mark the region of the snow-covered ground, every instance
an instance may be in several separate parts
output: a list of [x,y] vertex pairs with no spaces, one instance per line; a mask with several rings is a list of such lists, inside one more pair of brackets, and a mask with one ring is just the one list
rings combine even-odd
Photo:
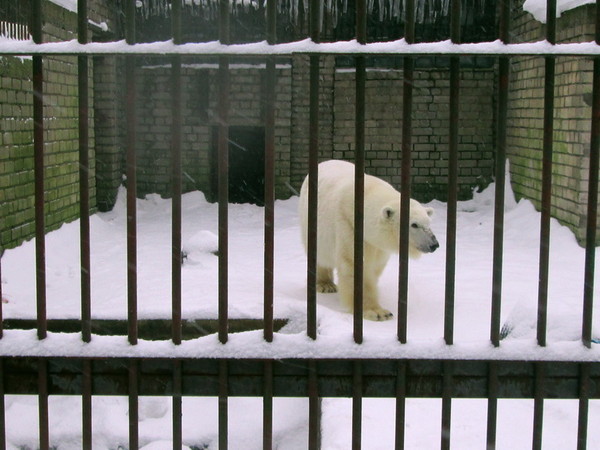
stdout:
[[[235,335],[224,348],[211,336],[188,342],[177,348],[167,343],[140,343],[146,353],[187,351],[196,354],[206,347],[226,353],[228,346],[242,352],[245,344],[256,344],[256,352],[282,351],[277,343],[284,343],[288,357],[295,348],[319,352],[352,346],[352,316],[340,310],[336,294],[321,294],[318,299],[319,339],[323,347],[311,347],[305,336],[306,259],[299,237],[296,197],[276,203],[275,260],[275,316],[291,318],[290,324],[277,335],[273,344],[260,345],[260,331]],[[456,267],[455,348],[473,357],[486,357],[494,351],[489,344],[494,186],[459,204]],[[529,201],[515,202],[511,192],[507,192],[502,317],[513,329],[500,348],[529,359],[535,355],[535,321],[538,283],[539,215]],[[404,348],[395,342],[396,320],[364,323],[365,351],[397,354],[404,350],[439,355],[449,351],[443,344],[446,204],[434,201],[433,229],[441,244],[439,251],[410,262],[408,326],[408,343]],[[548,347],[563,349],[564,357],[600,360],[598,349],[585,350],[578,342],[581,326],[584,252],[568,229],[552,222]],[[182,269],[184,318],[217,317],[217,259],[216,255],[217,205],[206,202],[198,191],[183,197],[183,246],[187,256]],[[154,195],[138,202],[139,318],[170,318],[170,272],[171,202]],[[126,318],[126,231],[125,192],[121,192],[115,210],[91,217],[93,318]],[[263,209],[252,205],[230,205],[230,317],[262,317]],[[46,236],[48,317],[52,318],[79,318],[80,307],[78,221]],[[5,318],[35,318],[34,243],[30,241],[15,249],[6,251],[2,258],[2,289],[9,302],[2,307]],[[94,398],[93,411],[94,449],[112,449],[127,445],[127,402],[125,398]],[[437,399],[409,399],[407,403],[407,449],[439,448],[442,401]],[[275,399],[274,448],[289,450],[307,448],[307,399]],[[217,448],[217,400],[212,398],[184,398],[183,437],[187,446]],[[498,449],[531,448],[533,401],[500,400],[498,423]],[[455,449],[485,448],[485,400],[453,400],[452,439]],[[261,449],[261,399],[230,398],[230,449]],[[547,400],[544,413],[544,449],[576,449],[577,401]],[[35,448],[37,444],[37,398],[8,396],[6,406],[8,448]],[[81,447],[80,398],[51,397],[50,405],[50,442],[61,450]],[[171,448],[171,400],[158,398],[140,399],[140,441],[148,449]],[[365,399],[363,410],[363,449],[392,449],[394,433],[394,400]],[[346,399],[324,399],[322,424],[324,449],[348,449],[351,441],[351,401]],[[130,351],[125,338],[94,338],[91,344],[80,344],[78,336],[50,334],[46,349],[78,355],[92,347],[96,352],[108,347]],[[379,283],[383,306],[396,313],[398,258],[392,258]],[[35,332],[8,331],[0,342],[0,353],[34,352],[36,347]],[[600,448],[600,403],[590,402],[589,448]]]

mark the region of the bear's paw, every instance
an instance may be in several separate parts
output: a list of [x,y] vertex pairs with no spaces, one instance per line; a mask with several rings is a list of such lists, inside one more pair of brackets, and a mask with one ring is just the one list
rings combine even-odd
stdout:
[[365,310],[363,314],[364,318],[369,320],[376,321],[384,321],[392,319],[393,315],[390,311],[382,308],[375,308],[373,309]]
[[320,293],[336,293],[337,291],[337,287],[333,281],[321,281],[317,283],[317,291]]

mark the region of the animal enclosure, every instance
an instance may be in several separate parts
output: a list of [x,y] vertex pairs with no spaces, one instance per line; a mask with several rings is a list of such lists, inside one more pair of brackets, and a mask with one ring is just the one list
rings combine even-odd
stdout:
[[[277,37],[277,3],[269,2],[260,6],[265,19],[264,41],[232,45],[231,1],[218,2],[218,42],[184,42],[182,38],[182,1],[171,2],[171,41],[136,44],[136,1],[123,1],[126,41],[89,42],[87,1],[79,0],[77,41],[42,42],[42,0],[32,0],[28,28],[32,40],[1,38],[0,55],[31,57],[33,151],[35,226],[35,317],[4,317],[0,342],[0,446],[6,447],[5,396],[17,393],[37,396],[39,448],[51,449],[49,397],[62,395],[80,397],[82,447],[92,449],[94,398],[101,396],[126,396],[128,405],[128,448],[140,448],[140,397],[163,396],[172,400],[172,446],[179,449],[186,440],[182,430],[182,406],[186,399],[207,396],[218,398],[218,449],[228,448],[232,400],[238,397],[262,397],[262,448],[273,448],[274,401],[279,397],[308,398],[308,448],[321,448],[322,398],[352,398],[352,448],[361,448],[363,399],[388,398],[395,399],[394,440],[388,447],[405,448],[407,398],[441,399],[439,446],[451,447],[453,406],[458,398],[486,400],[486,446],[496,448],[498,403],[506,397],[534,400],[532,447],[542,448],[545,406],[550,399],[575,399],[578,403],[577,448],[585,449],[593,428],[588,427],[589,402],[600,398],[600,359],[593,327],[600,131],[600,12],[596,12],[596,42],[556,43],[556,1],[548,1],[547,42],[510,43],[511,2],[499,2],[498,41],[463,44],[460,20],[476,2],[445,1],[450,41],[415,42],[420,8],[436,2],[382,2],[405,16],[403,39],[377,43],[367,37],[367,1],[356,1],[355,41],[321,42],[321,3],[312,0],[307,8],[310,39],[282,43]],[[558,61],[575,57],[594,60],[590,129],[585,249],[578,341],[565,343],[548,338],[549,263],[553,177],[555,68]],[[506,269],[503,264],[506,183],[508,88],[512,59],[525,56],[543,60],[544,116],[541,211],[535,339],[522,344],[504,340],[512,331],[501,322]],[[490,281],[488,336],[473,345],[457,344],[455,324],[456,300],[458,185],[464,66],[462,60],[482,56],[492,59],[496,81],[494,150],[493,241]],[[420,126],[414,106],[417,58],[425,56],[446,58],[449,96],[438,100],[448,113],[447,128],[434,130],[447,137],[447,210],[445,223],[444,310],[442,333],[433,340],[410,345],[409,270],[415,264],[408,259],[409,201],[415,175],[414,150],[420,139],[413,131]],[[317,173],[321,142],[329,139],[322,128],[323,60],[341,56],[352,63],[351,70],[336,74],[352,89],[352,160],[355,164],[354,309],[350,332],[334,341],[320,325],[318,305],[324,301],[316,292]],[[394,285],[397,323],[390,337],[369,336],[362,318],[364,177],[367,149],[368,57],[394,57],[401,62],[401,97],[392,96],[401,112],[398,158],[385,158],[402,194],[398,272]],[[90,58],[121,57],[124,67],[123,122],[118,124],[126,140],[122,221],[126,230],[126,260],[114,261],[125,268],[124,320],[109,320],[95,314],[92,278],[98,266],[92,265],[94,188],[90,183],[95,148],[91,148]],[[307,144],[291,149],[289,158],[305,157],[310,178],[308,253],[302,302],[301,335],[294,339],[278,331],[293,319],[277,316],[276,265],[276,186],[282,159],[276,148],[290,136],[278,134],[278,95],[299,95],[290,90],[279,93],[277,77],[291,69],[285,64],[298,55],[308,64],[307,95]],[[77,185],[79,266],[71,282],[79,284],[78,310],[62,318],[50,317],[47,227],[49,181],[54,178],[45,143],[54,105],[46,104],[49,85],[43,68],[58,57],[76,61],[78,132]],[[217,91],[213,99],[218,126],[202,137],[215,148],[204,156],[205,171],[213,177],[216,225],[216,266],[214,317],[189,317],[182,280],[191,256],[184,251],[185,184],[181,137],[189,135],[182,105],[186,96],[204,97],[201,92],[182,90],[181,78],[186,58],[210,58]],[[161,125],[168,128],[168,178],[170,189],[168,268],[157,276],[170,280],[168,317],[154,317],[142,308],[138,270],[145,262],[139,250],[142,211],[138,197],[139,128],[145,125],[136,109],[145,94],[137,89],[138,59],[154,57],[167,64],[169,94],[166,98],[171,120]],[[260,310],[245,318],[231,316],[234,244],[232,203],[231,156],[237,139],[261,143],[265,151],[245,164],[263,177],[259,195],[253,185],[250,200],[264,205]],[[239,57],[264,66],[261,84],[263,114],[254,118],[250,129],[232,121],[232,97],[234,64]]]

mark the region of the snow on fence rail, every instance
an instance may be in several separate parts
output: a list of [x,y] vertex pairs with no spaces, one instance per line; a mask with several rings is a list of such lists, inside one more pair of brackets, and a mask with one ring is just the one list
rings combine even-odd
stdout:
[[[41,1],[35,0],[32,9],[32,43],[0,39],[1,55],[33,55],[36,228],[36,332],[2,329],[0,382],[0,446],[6,446],[4,394],[36,394],[39,406],[39,447],[50,448],[48,400],[51,394],[81,395],[83,448],[92,448],[92,395],[128,395],[129,405],[129,448],[139,448],[139,396],[164,395],[173,397],[173,448],[182,448],[182,396],[214,395],[219,397],[219,448],[228,448],[229,396],[263,396],[263,448],[273,447],[273,396],[305,396],[309,398],[308,440],[310,449],[320,447],[320,397],[328,396],[352,397],[352,448],[361,447],[361,416],[363,396],[396,398],[395,447],[405,446],[405,405],[408,397],[437,397],[442,399],[440,444],[447,449],[451,442],[452,398],[476,397],[487,399],[487,444],[494,448],[499,397],[534,398],[533,446],[541,448],[545,398],[579,399],[577,446],[584,449],[588,440],[589,400],[600,398],[600,354],[592,345],[592,328],[600,123],[600,41],[581,44],[554,44],[555,2],[549,1],[548,41],[531,44],[509,44],[510,1],[502,4],[499,42],[460,45],[460,27],[452,26],[452,42],[413,44],[414,24],[408,23],[406,37],[401,42],[365,44],[364,0],[357,3],[357,42],[319,44],[318,1],[311,1],[311,41],[274,45],[274,4],[268,2],[267,43],[228,45],[228,1],[222,9],[220,43],[178,45],[180,2],[173,2],[173,42],[135,45],[135,1],[126,2],[127,35],[125,43],[88,44],[85,20],[80,20],[78,43],[41,43]],[[345,341],[319,335],[316,283],[317,175],[319,135],[319,54],[348,53],[356,56],[356,224],[362,223],[365,138],[364,124],[366,55],[376,53],[404,56],[402,178],[397,333],[386,338],[364,339],[362,312],[362,227],[356,227],[353,332]],[[102,336],[92,333],[89,194],[88,177],[88,56],[96,54],[142,54],[173,55],[172,112],[172,273],[171,339],[152,343],[139,337],[136,171],[135,68],[132,58],[127,58],[126,72],[127,194],[127,336]],[[498,117],[490,340],[472,345],[454,344],[454,290],[456,254],[458,111],[460,55],[493,54],[499,58]],[[411,170],[411,120],[414,56],[433,53],[451,55],[449,196],[447,219],[444,339],[432,345],[411,343],[407,334],[408,282],[408,216]],[[547,344],[546,335],[552,144],[553,82],[555,58],[561,55],[594,56],[594,83],[584,303],[581,341]],[[546,59],[544,182],[539,273],[537,342],[501,343],[502,264],[504,211],[507,90],[510,56],[535,54]],[[219,55],[218,134],[218,315],[215,335],[184,341],[183,336],[181,273],[182,249],[181,90],[178,82],[182,54]],[[44,131],[43,62],[46,54],[79,54],[81,203],[80,236],[81,272],[81,334],[51,332],[47,316],[44,211]],[[228,145],[230,57],[238,55],[266,57],[264,282],[262,330],[232,335],[229,311]],[[275,55],[310,53],[309,233],[308,242],[306,337],[276,335],[274,312],[274,141]],[[459,24],[460,2],[451,2],[452,23]],[[405,1],[407,15],[414,18],[414,1]],[[86,0],[79,2],[79,17],[87,17]]]

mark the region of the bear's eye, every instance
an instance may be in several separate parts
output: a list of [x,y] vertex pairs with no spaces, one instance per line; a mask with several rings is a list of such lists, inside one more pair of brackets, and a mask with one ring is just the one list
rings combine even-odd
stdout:
[[411,227],[416,229],[417,228],[419,227],[417,223],[413,223],[412,222]]

